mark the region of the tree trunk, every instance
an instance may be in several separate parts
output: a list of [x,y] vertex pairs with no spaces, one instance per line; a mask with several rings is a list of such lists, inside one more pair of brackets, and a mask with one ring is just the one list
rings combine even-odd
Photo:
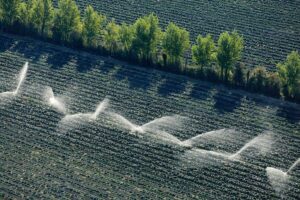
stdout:
[[41,36],[44,37],[45,21],[45,18],[43,18],[43,20],[41,30]]
[[225,78],[225,82],[229,81],[228,80],[228,68],[226,68],[225,71],[225,76],[224,74]]
[[221,67],[221,81],[223,81],[223,67]]

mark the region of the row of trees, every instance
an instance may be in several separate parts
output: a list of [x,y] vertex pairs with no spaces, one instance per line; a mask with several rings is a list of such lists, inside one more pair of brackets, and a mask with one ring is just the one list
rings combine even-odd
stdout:
[[[268,72],[262,67],[257,67],[250,71],[240,62],[244,45],[243,37],[239,35],[237,31],[221,33],[216,43],[210,34],[205,36],[199,35],[194,43],[191,47],[189,32],[185,29],[171,22],[164,31],[160,28],[158,17],[152,13],[147,16],[139,18],[132,24],[118,24],[113,20],[109,21],[105,16],[97,12],[91,6],[87,6],[81,18],[80,12],[74,0],[58,0],[58,8],[54,8],[52,0],[29,0],[25,1],[19,0],[0,0],[0,11],[1,27],[3,30],[38,36],[42,38],[68,45],[87,48],[107,53],[111,55],[153,66],[161,66],[169,70],[170,69],[204,78],[208,80],[219,81],[248,89],[253,91],[260,92],[273,96],[278,96],[283,95],[287,98],[300,100],[300,60],[298,52],[295,51],[290,54],[285,62],[278,64],[277,68],[277,72]],[[191,54],[194,66],[186,66],[187,58]],[[185,60],[185,66],[182,66],[183,57]]]

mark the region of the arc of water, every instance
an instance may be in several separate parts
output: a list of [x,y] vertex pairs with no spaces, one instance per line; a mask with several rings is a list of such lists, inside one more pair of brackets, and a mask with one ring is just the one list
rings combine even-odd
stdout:
[[18,82],[17,86],[15,90],[6,92],[0,93],[0,96],[3,97],[16,96],[18,93],[26,77],[26,76],[28,69],[28,62],[26,62],[20,72],[18,78]]
[[223,137],[227,137],[237,132],[233,129],[220,129],[218,130],[212,131],[200,134],[196,136],[186,140],[181,143],[182,146],[191,147],[195,147],[195,145],[207,138],[213,139],[214,138],[218,139],[219,138]]
[[241,148],[235,153],[229,156],[230,159],[235,159],[239,157],[241,153],[245,151],[247,149],[251,147],[255,147],[257,149],[262,153],[264,153],[268,151],[271,147],[272,143],[272,132],[266,132],[265,134],[259,135],[254,138],[248,142]]
[[164,141],[174,143],[172,144],[180,145],[181,143],[181,141],[175,136],[164,131],[158,131],[154,133],[153,134],[152,136],[156,138]]
[[198,152],[208,155],[210,155],[218,157],[226,158],[230,156],[230,154],[226,153],[213,151],[209,150],[199,149],[195,149],[196,152]]
[[127,119],[121,115],[116,113],[110,113],[110,114],[114,119],[115,120],[119,122],[122,127],[123,128],[128,129],[132,133],[136,132],[140,133],[144,133],[144,130],[139,126],[131,122]]
[[23,82],[24,82],[28,69],[28,62],[26,62],[23,67],[19,75],[18,81],[19,80],[16,90],[14,92],[15,95],[19,92],[20,88],[21,87]]
[[179,120],[185,118],[178,115],[168,116],[166,116],[159,118],[153,120],[140,126],[133,123],[121,115],[116,113],[110,113],[110,114],[114,119],[114,120],[118,121],[120,125],[124,128],[129,130],[133,134],[143,134],[147,132],[150,134],[152,134],[155,138],[159,138],[165,140],[175,141],[179,144],[181,142],[179,139],[163,130],[161,130],[162,126],[171,126],[172,124],[172,128],[180,126],[181,122]]
[[282,170],[271,167],[267,167],[266,170],[267,175],[270,183],[273,188],[277,194],[281,196],[282,195],[282,191],[286,189],[286,185],[288,184],[290,176],[289,176],[287,172],[282,171]]
[[141,127],[144,129],[153,130],[151,129],[156,129],[160,126],[172,126],[173,128],[180,127],[182,124],[183,119],[185,119],[185,118],[179,115],[173,115],[169,116],[166,116],[159,118],[153,120],[147,123],[142,125]]
[[100,102],[96,108],[95,112],[91,113],[78,113],[70,115],[67,115],[63,118],[67,120],[72,120],[81,118],[85,118],[89,119],[96,120],[99,114],[103,112],[104,112],[108,105],[109,101],[110,100],[106,98],[101,102]]
[[292,165],[288,170],[287,173],[290,173],[299,163],[300,165],[300,158],[298,158]]
[[282,194],[282,190],[284,190],[290,178],[289,172],[290,173],[300,162],[300,158],[298,158],[291,166],[286,172],[272,167],[267,167],[266,170],[267,175],[270,183],[276,192],[280,195]]
[[95,120],[99,115],[101,113],[107,108],[109,103],[109,99],[107,98],[106,97],[103,101],[98,104],[95,111],[91,116],[91,118]]
[[[96,120],[99,114],[103,112],[104,112],[108,105],[109,101],[106,97],[103,101],[98,104],[94,113],[85,113],[67,114],[59,123],[58,128],[61,129],[69,130],[74,128],[74,126],[84,123],[88,120]],[[70,125],[66,127],[67,124],[69,124]]]
[[48,105],[52,106],[53,107],[59,111],[60,112],[64,114],[66,114],[66,107],[63,101],[60,99],[54,96],[54,95],[53,91],[51,87],[47,87],[44,94],[44,99],[47,101]]

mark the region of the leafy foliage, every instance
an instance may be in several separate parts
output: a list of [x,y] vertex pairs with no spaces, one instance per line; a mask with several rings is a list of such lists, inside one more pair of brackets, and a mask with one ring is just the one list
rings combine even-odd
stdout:
[[120,39],[120,26],[115,23],[114,20],[110,22],[109,22],[106,27],[105,29],[104,42],[105,47],[112,53],[113,53],[117,52],[118,48],[118,44]]
[[33,25],[33,26],[41,36],[47,36],[51,35],[52,32],[51,31],[53,26],[54,14],[54,10],[53,5],[51,0],[33,0],[31,4],[31,8],[30,12],[31,16],[31,22]]
[[178,64],[180,61],[180,57],[184,55],[182,54],[188,49],[190,45],[189,32],[184,29],[177,26],[173,23],[170,23],[167,28],[162,40],[162,46],[165,53],[167,54],[169,62],[172,64]]
[[133,50],[140,59],[145,60],[149,62],[155,53],[156,53],[158,44],[159,44],[161,37],[161,30],[159,26],[159,21],[157,16],[152,13],[151,14],[142,18],[137,19],[137,20],[134,25],[135,32],[134,33],[134,38],[132,44],[132,48]]
[[203,69],[203,67],[208,66],[215,60],[215,54],[214,54],[216,49],[212,36],[209,34],[204,37],[201,35],[198,36],[196,42],[196,44],[192,46],[192,57],[194,62],[198,65],[200,65],[201,69]]
[[120,42],[122,50],[127,54],[128,54],[132,46],[132,44],[134,37],[134,26],[125,24],[126,23],[122,23],[121,27],[120,28]]
[[287,90],[287,96],[290,97],[294,98],[300,86],[300,57],[298,52],[297,51],[293,51],[288,55],[286,60],[284,63],[280,63],[277,65],[278,69],[278,73],[281,81],[282,86]]
[[234,70],[233,79],[234,84],[237,86],[243,87],[245,84],[245,65],[242,63],[237,63]]
[[264,92],[269,95],[275,97],[280,97],[280,80],[278,74],[273,72],[274,73],[270,72],[272,73],[268,73],[267,76],[265,88],[265,90]]
[[106,17],[100,14],[99,14],[95,11],[94,10],[92,6],[88,6],[85,11],[84,17],[83,20],[83,30],[82,34],[84,45],[88,47],[97,47],[100,39],[100,36],[103,31],[103,25],[105,24],[106,18]]
[[[300,58],[297,51],[293,51],[287,57],[286,61],[277,65],[277,73],[268,72],[262,67],[257,67],[245,75],[245,66],[241,63],[236,64],[241,58],[242,52],[244,48],[244,42],[243,37],[239,35],[237,31],[220,33],[216,48],[212,35],[198,36],[195,44],[190,48],[189,32],[171,22],[164,33],[161,30],[158,17],[152,13],[148,15],[137,19],[134,24],[118,24],[113,20],[106,25],[106,16],[100,14],[95,11],[91,5],[86,8],[82,19],[81,19],[79,10],[74,0],[58,0],[58,9],[53,8],[52,0],[0,0],[0,20],[2,29],[10,32],[34,35],[35,34],[47,39],[53,39],[68,45],[79,47],[98,48],[108,51],[114,56],[121,56],[129,61],[140,62],[160,66],[163,58],[164,66],[181,64],[181,59],[184,53],[192,53],[192,58],[195,64],[199,66],[201,70],[189,67],[183,68],[178,68],[181,73],[211,81],[222,82],[269,95],[278,97],[282,94],[289,99],[293,99],[297,101],[300,99]],[[185,67],[188,64],[186,59]]]
[[266,84],[267,73],[265,67],[259,66],[258,66],[254,68],[254,69],[251,73],[251,74],[248,85],[252,91],[260,92],[264,91],[264,88]]
[[29,28],[29,26],[31,23],[30,8],[29,4],[25,2],[21,2],[18,7],[18,12],[19,14],[18,19],[17,19],[19,23],[23,25],[24,27]]
[[19,16],[19,15],[18,9],[21,2],[21,0],[0,0],[1,18],[2,23],[6,26],[12,26],[17,20]]
[[59,0],[58,5],[58,9],[55,16],[54,23],[54,28],[53,30],[55,39],[56,39],[63,42],[70,42],[74,40],[81,34],[82,30],[82,25],[80,17],[80,12],[74,0]]
[[243,38],[235,31],[234,30],[231,34],[227,32],[223,32],[220,36],[218,41],[217,60],[219,65],[221,69],[221,79],[227,81],[229,73],[232,69],[234,64],[241,58],[242,51],[244,47],[244,45]]

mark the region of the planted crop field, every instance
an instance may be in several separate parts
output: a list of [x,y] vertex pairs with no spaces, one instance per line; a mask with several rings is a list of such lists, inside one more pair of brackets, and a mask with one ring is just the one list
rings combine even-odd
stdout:
[[[296,199],[300,196],[300,175],[297,160],[300,154],[300,109],[298,105],[223,87],[156,70],[131,65],[111,59],[27,39],[1,34],[0,72],[0,197],[8,198],[57,199],[225,199],[277,199],[281,198]],[[28,61],[28,68],[24,63]]]
[[242,61],[249,67],[253,67],[257,65],[265,65],[269,70],[274,70],[277,62],[284,60],[290,51],[295,50],[299,50],[300,42],[300,14],[299,9],[300,5],[300,1],[273,1],[269,0],[265,1],[255,0],[251,1],[237,0],[229,0],[225,1],[215,0],[190,0],[186,1],[178,0],[128,0],[124,1],[112,0],[75,0],[83,13],[86,6],[90,4],[97,10],[111,18],[115,18],[117,22],[125,22],[132,23],[139,17],[153,12],[157,14],[163,27],[165,27],[170,22],[174,22],[179,25],[186,28],[191,34],[191,40],[194,41],[198,34],[204,34],[211,33],[216,39],[222,31],[228,31],[237,30],[244,36],[245,42],[245,50]]

